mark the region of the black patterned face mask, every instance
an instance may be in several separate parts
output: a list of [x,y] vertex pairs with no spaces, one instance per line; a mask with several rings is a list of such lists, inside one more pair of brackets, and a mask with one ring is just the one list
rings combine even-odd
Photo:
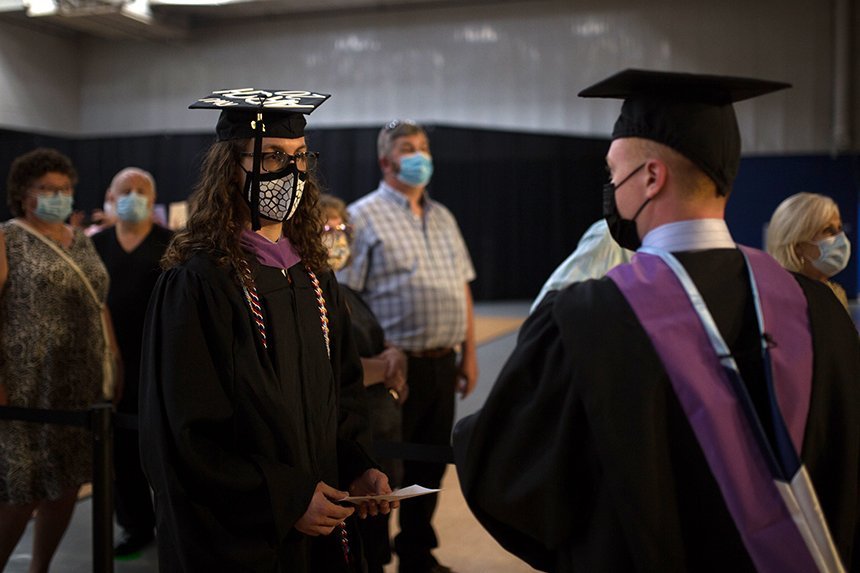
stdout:
[[[259,180],[259,196],[258,209],[259,215],[267,219],[281,222],[289,220],[294,214],[301,200],[305,183],[307,178],[307,174],[298,170],[296,163],[291,163],[281,170],[273,173],[261,173]],[[251,195],[252,191],[252,173],[246,170],[245,199],[248,204],[252,205]]]

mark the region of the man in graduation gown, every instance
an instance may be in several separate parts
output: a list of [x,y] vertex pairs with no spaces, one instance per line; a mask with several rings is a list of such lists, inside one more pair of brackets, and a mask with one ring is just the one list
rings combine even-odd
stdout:
[[582,96],[625,99],[607,158],[612,182],[605,187],[604,209],[611,232],[623,247],[639,250],[631,263],[615,268],[607,278],[577,283],[564,290],[550,293],[521,329],[518,343],[482,410],[458,423],[453,440],[457,467],[466,501],[483,525],[503,546],[538,569],[549,571],[859,571],[860,353],[857,331],[834,296],[820,284],[782,271],[762,252],[736,247],[724,222],[724,207],[739,163],[740,140],[732,103],[787,86],[746,79],[627,70],[583,91]]
[[[214,143],[204,159],[201,179],[192,197],[193,209],[187,227],[176,235],[165,256],[166,268],[151,297],[143,343],[140,404],[140,445],[143,468],[154,491],[160,571],[293,573],[362,571],[361,545],[346,496],[391,493],[387,478],[366,453],[369,428],[360,364],[352,338],[349,317],[320,239],[313,153],[306,148],[303,117],[329,96],[312,92],[249,90],[220,91],[191,106],[222,110]],[[362,505],[357,514],[388,512],[388,503]]]

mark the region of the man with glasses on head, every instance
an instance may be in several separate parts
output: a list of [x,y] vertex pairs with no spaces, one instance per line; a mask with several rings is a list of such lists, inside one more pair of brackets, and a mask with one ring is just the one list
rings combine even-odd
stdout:
[[[389,341],[404,350],[408,357],[409,396],[403,405],[403,438],[405,442],[427,444],[449,444],[454,415],[456,391],[465,397],[473,390],[477,377],[472,301],[469,283],[475,276],[471,260],[455,219],[444,206],[430,198],[426,189],[433,171],[428,137],[424,129],[413,121],[393,121],[380,131],[377,144],[382,179],[378,189],[350,205],[349,212],[354,230],[351,264],[338,273],[339,280],[361,294],[378,319]],[[427,495],[404,504],[400,512],[400,532],[394,541],[401,573],[422,573],[451,571],[436,561],[430,551],[439,545],[431,523],[437,500],[437,495]],[[438,488],[446,465],[405,460],[403,483]]]
[[547,571],[790,572],[860,570],[858,539],[860,426],[860,345],[852,322],[826,285],[787,272],[765,253],[735,244],[723,217],[739,163],[741,141],[732,103],[789,87],[785,84],[752,79],[627,69],[583,91],[580,96],[625,99],[606,159],[611,178],[604,189],[604,212],[610,232],[620,246],[637,251],[630,263],[614,267],[604,279],[583,281],[550,293],[522,327],[517,345],[481,411],[459,423],[454,436],[455,459],[465,498],[482,524],[506,548],[538,569]]

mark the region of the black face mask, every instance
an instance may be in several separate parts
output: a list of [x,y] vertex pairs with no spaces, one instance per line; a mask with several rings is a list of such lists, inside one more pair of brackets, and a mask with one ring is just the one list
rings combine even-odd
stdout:
[[[259,178],[258,201],[258,215],[267,219],[282,222],[290,219],[295,212],[302,197],[307,174],[298,170],[296,164],[292,163],[278,172],[262,173]],[[254,193],[252,172],[246,171],[246,178],[244,196],[247,203],[253,209],[252,193]]]
[[632,219],[623,219],[618,211],[615,196],[615,191],[625,183],[647,164],[644,163],[634,170],[617,185],[610,182],[603,185],[603,213],[612,237],[621,247],[635,251],[642,245],[639,237],[635,221],[651,198],[646,199],[636,212]]

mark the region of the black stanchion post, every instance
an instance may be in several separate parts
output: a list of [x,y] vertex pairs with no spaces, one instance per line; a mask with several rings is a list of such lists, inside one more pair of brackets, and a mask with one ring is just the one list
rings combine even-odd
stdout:
[[92,530],[93,538],[92,547],[93,573],[113,573],[113,508],[112,475],[113,435],[112,418],[113,408],[110,403],[95,404],[91,409],[91,416],[93,443],[93,463]]

